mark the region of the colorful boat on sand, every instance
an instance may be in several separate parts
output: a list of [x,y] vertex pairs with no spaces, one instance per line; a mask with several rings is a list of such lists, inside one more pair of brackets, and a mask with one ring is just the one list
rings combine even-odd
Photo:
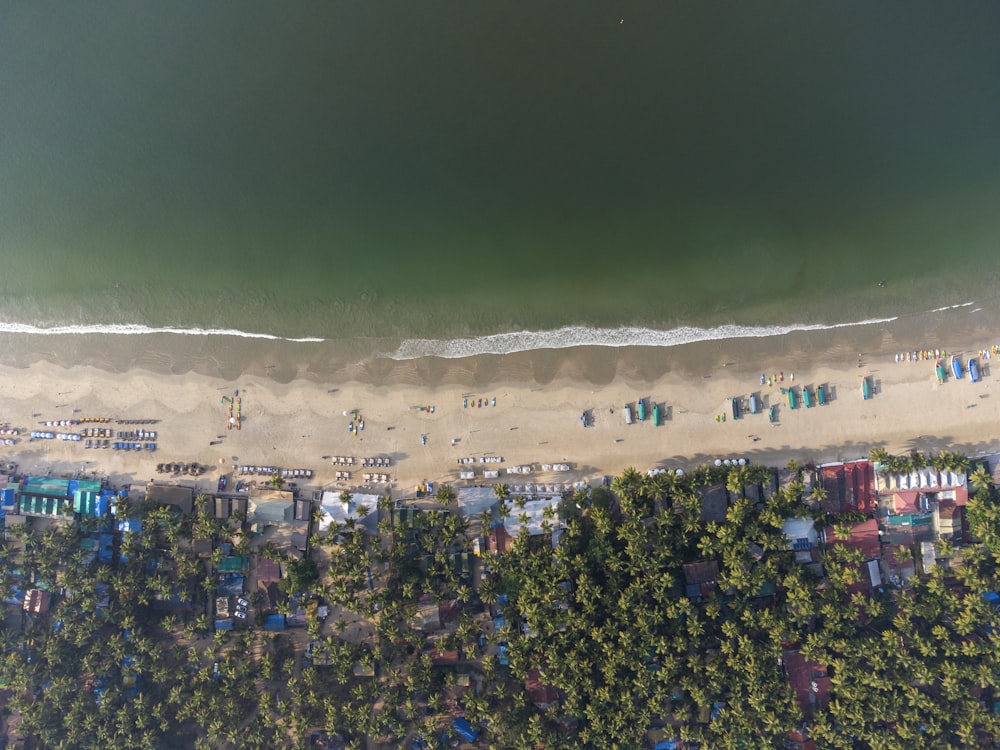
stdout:
[[871,397],[871,388],[870,379],[867,375],[862,378],[862,390],[863,400],[869,400]]
[[941,361],[939,359],[936,364],[936,371],[938,382],[943,384],[946,379],[946,371]]
[[625,404],[624,409],[624,419],[626,424],[629,425],[633,424],[633,417],[632,408],[630,404]]
[[824,385],[819,385],[817,388],[817,392],[818,402],[820,406],[826,405],[826,393]]
[[653,426],[655,427],[659,425],[660,421],[660,412],[659,405],[654,403],[652,412]]
[[769,408],[768,414],[769,420],[773,424],[776,420],[776,407],[772,405]]
[[975,383],[979,381],[980,377],[979,369],[977,361],[973,358],[969,358],[968,363],[968,368],[970,376],[971,382]]
[[640,399],[637,401],[638,421],[645,421],[646,417],[645,399]]
[[735,420],[739,419],[741,415],[741,411],[740,400],[737,398],[733,398],[731,401],[733,419]]
[[953,374],[956,379],[961,379],[963,375],[962,365],[960,361],[957,356],[953,356],[951,361]]
[[788,388],[787,392],[789,408],[793,410],[797,408],[797,397],[794,388]]
[[751,414],[758,414],[760,410],[760,400],[756,394],[751,394],[749,400],[749,409]]
[[813,402],[812,394],[808,386],[803,386],[802,390],[803,400],[806,408],[812,408]]

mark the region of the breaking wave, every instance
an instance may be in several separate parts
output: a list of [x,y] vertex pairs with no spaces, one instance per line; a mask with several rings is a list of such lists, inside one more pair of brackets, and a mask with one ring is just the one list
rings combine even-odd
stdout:
[[780,326],[754,326],[726,325],[710,328],[686,326],[665,330],[659,330],[642,327],[596,328],[581,326],[570,326],[548,331],[522,331],[474,337],[443,340],[429,339],[412,339],[404,341],[391,357],[397,360],[415,359],[423,357],[460,358],[486,354],[507,354],[540,349],[557,349],[586,346],[609,347],[669,347],[709,340],[771,337],[794,332],[824,330],[889,323],[899,319],[895,316],[835,324],[792,324]]
[[290,338],[263,333],[248,332],[235,329],[217,329],[153,327],[136,324],[116,324],[70,325],[43,327],[19,323],[8,323],[0,322],[0,333],[6,333],[36,335],[91,335],[95,334],[112,335],[133,335],[170,334],[200,336],[220,336],[287,341],[304,343],[325,341],[325,339],[313,337]]

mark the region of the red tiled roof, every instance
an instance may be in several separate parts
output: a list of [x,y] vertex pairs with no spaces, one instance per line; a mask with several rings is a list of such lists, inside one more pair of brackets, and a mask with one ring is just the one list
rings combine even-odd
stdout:
[[853,525],[848,539],[839,538],[834,527],[828,527],[825,531],[826,542],[828,546],[841,545],[848,548],[860,550],[866,559],[880,556],[881,550],[878,523],[877,519],[870,519],[862,523]]
[[892,498],[894,512],[898,514],[917,513],[923,512],[920,510],[918,498],[921,493],[918,489],[894,492]]
[[831,686],[831,681],[826,666],[818,662],[807,660],[799,651],[785,651],[784,656],[784,663],[788,682],[796,694],[796,701],[806,713],[814,707],[822,707],[828,703]]
[[31,589],[26,595],[23,604],[23,611],[37,613],[44,613],[49,610],[51,598],[50,592],[38,589]]
[[268,583],[280,580],[280,564],[276,561],[264,558],[258,558],[256,573],[258,583]]
[[683,564],[683,569],[685,582],[690,585],[695,585],[715,582],[719,574],[718,562],[713,560]]
[[559,698],[559,692],[555,687],[543,684],[542,682],[540,670],[534,668],[528,675],[525,680],[525,690],[530,701],[540,707],[546,707],[556,702]]
[[828,494],[822,504],[825,510],[836,513],[854,511],[869,513],[876,507],[876,498],[874,490],[874,473],[869,461],[864,460],[847,463],[829,465],[821,467],[822,483]]
[[434,648],[431,652],[432,665],[439,666],[456,665],[459,660],[459,655],[457,650],[451,651],[440,651]]
[[505,526],[499,525],[492,529],[488,537],[488,549],[495,554],[501,554],[507,551],[510,547],[512,539]]

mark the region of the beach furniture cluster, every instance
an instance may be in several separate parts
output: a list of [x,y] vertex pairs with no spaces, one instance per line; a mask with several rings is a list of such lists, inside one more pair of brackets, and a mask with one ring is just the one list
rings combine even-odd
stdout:
[[[120,425],[146,425],[155,424],[160,421],[157,419],[118,419],[114,421]],[[96,421],[111,421],[109,420],[93,420]]]
[[466,457],[457,459],[458,465],[463,465],[474,464],[478,462],[483,464],[502,463],[505,459],[500,456],[483,456],[481,457]]
[[31,431],[30,435],[32,439],[55,439],[55,433],[47,432]]
[[155,440],[157,436],[156,432],[139,429],[134,431],[119,431],[117,435],[119,439],[132,441],[137,440],[142,441]]
[[355,457],[339,456],[333,456],[331,462],[333,465],[346,466],[351,466],[355,465]]
[[48,427],[73,426],[72,425],[76,424],[76,420],[50,420],[46,421],[40,421],[39,424]]
[[280,467],[251,465],[239,465],[238,470],[241,475],[268,476],[272,476],[279,475],[283,478],[312,478],[314,474],[312,470],[308,469],[288,469]]
[[364,473],[363,478],[365,482],[388,483],[391,481],[390,475],[385,473]]
[[570,465],[562,463],[556,464],[542,464],[541,467],[542,471],[548,471],[561,472],[570,471],[571,469]]
[[84,447],[88,449],[107,449],[111,447],[111,441],[108,439],[92,439],[88,438],[85,442]]
[[194,476],[198,476],[206,472],[206,467],[196,463],[163,463],[157,464],[156,471],[160,473],[175,474],[180,473]]
[[361,465],[364,467],[370,467],[375,468],[380,467],[387,468],[391,466],[391,461],[390,457],[369,457],[361,459]]
[[112,444],[113,450],[128,451],[140,451],[144,449],[150,451],[156,451],[156,443],[150,442],[145,443],[137,441],[117,441]]
[[6,425],[0,428],[0,436],[10,436],[17,437],[20,431],[14,428],[10,428],[10,427]]
[[519,495],[527,497],[539,495],[549,496],[558,495],[578,489],[582,489],[586,487],[586,482],[578,482],[574,484],[569,483],[537,484],[513,485],[510,490],[513,495]]
[[351,472],[338,470],[336,473],[336,480],[350,480],[351,476]]
[[506,469],[507,474],[526,474],[530,473],[533,469],[532,465],[519,465],[515,466],[511,466]]
[[81,435],[85,438],[110,438],[115,437],[113,429],[107,428],[85,428],[81,431]]

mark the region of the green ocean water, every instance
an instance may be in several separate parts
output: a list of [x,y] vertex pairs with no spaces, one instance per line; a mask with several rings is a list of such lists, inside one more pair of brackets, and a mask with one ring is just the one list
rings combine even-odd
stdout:
[[700,3],[220,2],[0,2],[0,327],[81,325],[210,328],[349,341],[468,337],[569,327],[585,342],[590,329],[635,326],[661,332],[684,326],[780,326],[792,323],[828,324],[903,314],[966,301],[995,303],[1000,256],[1000,4],[986,2]]

